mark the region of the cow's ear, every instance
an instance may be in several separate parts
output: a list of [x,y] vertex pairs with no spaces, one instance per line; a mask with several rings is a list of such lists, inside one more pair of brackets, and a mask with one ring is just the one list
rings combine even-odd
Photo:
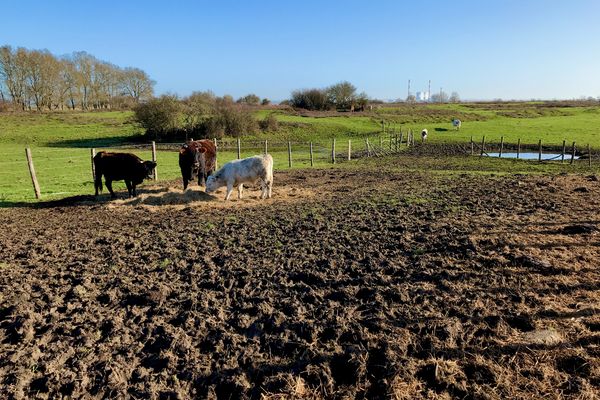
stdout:
[[185,147],[180,148],[179,153],[179,154],[183,154],[182,155],[186,153],[188,146],[187,148],[187,144]]

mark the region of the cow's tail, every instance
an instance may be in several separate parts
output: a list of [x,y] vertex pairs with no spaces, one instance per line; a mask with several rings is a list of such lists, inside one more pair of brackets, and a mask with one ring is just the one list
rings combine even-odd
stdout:
[[102,173],[103,175],[102,166],[102,162],[100,161],[103,155],[103,152],[99,152],[99,153],[95,155],[93,160],[94,164],[95,176],[94,182],[95,192],[96,197],[99,193],[101,193],[103,189],[102,180]]

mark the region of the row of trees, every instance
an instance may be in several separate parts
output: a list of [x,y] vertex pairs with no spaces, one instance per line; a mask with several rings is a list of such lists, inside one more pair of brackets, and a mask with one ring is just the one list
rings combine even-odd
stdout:
[[349,82],[343,81],[323,89],[305,89],[293,91],[289,103],[293,107],[316,111],[331,110],[361,111],[365,109],[369,101],[368,96],[363,92],[358,95],[356,87]]
[[267,131],[274,131],[278,129],[277,120],[271,115],[260,121],[256,120],[247,104],[258,104],[253,101],[247,101],[242,98],[235,102],[231,96],[216,97],[210,90],[205,92],[194,92],[190,96],[180,99],[175,95],[163,95],[140,104],[135,107],[135,119],[146,131],[150,135],[156,138],[167,137],[171,139],[190,138],[198,138],[232,136],[255,133],[260,129]]
[[15,110],[51,110],[69,108],[86,110],[108,108],[123,108],[152,97],[155,82],[150,79],[146,72],[137,68],[122,68],[110,63],[100,60],[85,52],[76,52],[67,56],[57,57],[46,50],[32,50],[2,46],[0,50],[0,100],[12,103]]

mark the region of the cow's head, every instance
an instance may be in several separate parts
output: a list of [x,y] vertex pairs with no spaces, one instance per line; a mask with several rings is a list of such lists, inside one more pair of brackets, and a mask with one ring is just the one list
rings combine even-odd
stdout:
[[146,175],[145,178],[147,179],[151,179],[152,177],[153,171],[154,169],[157,165],[157,163],[153,161],[144,161],[143,163],[145,170]]
[[210,193],[215,191],[221,186],[219,183],[219,174],[217,173],[212,175],[210,175],[206,180],[206,184],[205,182],[206,188],[206,193]]

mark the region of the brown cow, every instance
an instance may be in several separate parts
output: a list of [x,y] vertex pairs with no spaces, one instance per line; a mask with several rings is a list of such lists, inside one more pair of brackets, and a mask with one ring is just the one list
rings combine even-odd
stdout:
[[145,178],[150,178],[153,171],[156,166],[156,162],[150,161],[144,161],[134,154],[126,153],[114,153],[101,151],[97,153],[94,158],[95,174],[95,195],[97,196],[102,190],[102,175],[104,175],[106,185],[112,197],[116,197],[112,188],[112,181],[119,180],[124,180],[128,190],[129,197],[136,196],[136,185],[140,184]]
[[206,139],[189,141],[180,148],[179,155],[179,164],[182,176],[184,191],[187,187],[189,182],[192,181],[195,174],[198,176],[198,185],[203,186],[207,177],[214,172],[216,165],[216,147],[212,140]]

